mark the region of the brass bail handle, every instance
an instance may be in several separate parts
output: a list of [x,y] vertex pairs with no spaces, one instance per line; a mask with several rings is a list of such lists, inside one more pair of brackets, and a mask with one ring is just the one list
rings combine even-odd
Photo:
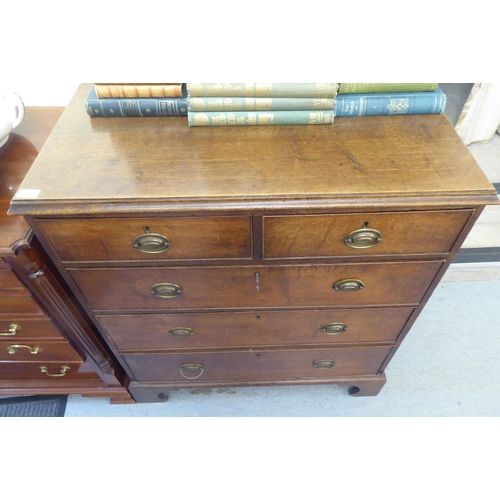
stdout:
[[164,252],[170,248],[171,244],[170,240],[166,236],[159,234],[151,232],[149,226],[144,226],[145,233],[138,236],[133,240],[132,245],[135,249],[144,253],[151,253],[151,254]]
[[347,325],[343,323],[330,323],[322,326],[321,329],[325,334],[330,335],[337,335],[346,332],[348,329]]
[[327,369],[332,368],[335,366],[335,362],[332,360],[316,360],[318,361],[314,361],[313,364],[314,368],[323,369]]
[[378,244],[382,241],[382,236],[380,232],[376,229],[368,228],[368,223],[365,223],[364,227],[349,233],[345,239],[345,244],[351,248],[360,249],[369,248],[374,246]]
[[0,332],[0,336],[15,336],[20,329],[21,331],[21,327],[16,323],[13,323],[9,325],[9,328],[7,332]]
[[345,279],[337,282],[332,285],[333,289],[340,292],[355,292],[361,290],[365,288],[365,284],[361,280],[355,279]]
[[37,346],[33,347],[27,345],[15,344],[6,348],[9,354],[13,354],[17,353],[17,350],[20,349],[25,348],[29,350],[31,354],[37,354],[43,351],[42,350],[42,349]]
[[186,327],[177,327],[179,328],[174,328],[169,330],[168,332],[170,336],[181,337],[186,337],[194,335],[194,330],[191,329]]
[[[200,364],[183,364],[180,368],[181,375],[185,378],[191,380],[199,378],[203,373],[204,371],[204,366]],[[189,376],[184,372],[200,372],[193,376]]]
[[60,373],[52,374],[48,372],[48,368],[45,366],[40,366],[39,368],[41,372],[46,374],[47,376],[54,377],[61,377],[65,376],[67,371],[70,370],[70,367],[66,365],[62,365],[60,369]]
[[181,286],[171,283],[159,283],[154,285],[151,289],[151,293],[157,297],[162,298],[168,299],[177,297],[177,296],[181,295],[183,290]]

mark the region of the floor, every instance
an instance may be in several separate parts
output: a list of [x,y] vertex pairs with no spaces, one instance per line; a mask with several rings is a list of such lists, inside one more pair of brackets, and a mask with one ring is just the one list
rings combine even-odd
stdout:
[[[110,405],[108,399],[90,399],[70,395],[66,409],[66,417],[263,417],[403,417],[500,416],[500,306],[500,260],[487,262],[457,262],[452,265],[386,370],[388,382],[376,398],[356,398],[348,395],[346,388],[325,385],[317,386],[258,387],[205,390],[201,391],[178,390],[169,393],[170,399],[165,403],[126,405]],[[463,247],[493,254],[500,245],[500,207],[494,207],[483,214]],[[500,184],[500,136],[496,135],[489,143],[471,144],[469,149],[492,182]],[[447,114],[451,122],[455,124],[467,95],[467,84],[443,84],[449,94]]]

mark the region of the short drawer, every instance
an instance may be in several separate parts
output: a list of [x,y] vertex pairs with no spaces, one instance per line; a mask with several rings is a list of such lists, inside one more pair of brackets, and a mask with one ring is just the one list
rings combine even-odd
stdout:
[[145,310],[255,308],[288,307],[324,307],[358,305],[407,305],[416,304],[420,301],[442,263],[428,261],[407,263],[369,263],[357,264],[287,266],[191,267],[123,269],[70,269],[70,273],[93,309],[97,311],[116,310]]
[[15,275],[13,271],[9,270],[0,270],[0,289],[7,290],[27,290],[17,276]]
[[352,375],[361,375],[376,374],[391,348],[387,347],[357,347],[355,348],[284,350],[247,350],[243,352],[196,353],[152,354],[128,354],[123,357],[139,382],[185,382],[218,381],[260,380],[310,378],[325,378]]
[[9,319],[0,319],[0,339],[16,341],[22,341],[26,339],[61,339],[64,337],[56,328],[49,318],[45,317],[35,318],[37,319],[29,318],[27,319],[22,316],[10,316]]
[[0,315],[9,315],[9,318],[18,314],[44,314],[44,312],[30,295],[26,295],[6,294],[0,293]]
[[263,217],[263,257],[268,259],[283,258],[298,258],[371,255],[386,255],[444,253],[450,251],[459,234],[473,212],[469,210],[449,210],[445,211],[320,215],[270,216]]
[[252,255],[251,217],[229,217],[192,217],[107,219],[76,219],[72,220],[48,219],[38,219],[37,222],[62,261],[119,261],[225,259],[250,259]]
[[20,342],[12,340],[0,340],[0,361],[17,362],[79,362],[83,360],[80,357],[68,342],[58,342],[40,341]]
[[405,324],[414,308],[395,308],[348,309],[289,311],[275,311],[257,310],[250,312],[123,315],[97,316],[118,350],[125,351],[163,349],[179,349],[209,347],[270,346],[301,344],[376,342],[393,342]]

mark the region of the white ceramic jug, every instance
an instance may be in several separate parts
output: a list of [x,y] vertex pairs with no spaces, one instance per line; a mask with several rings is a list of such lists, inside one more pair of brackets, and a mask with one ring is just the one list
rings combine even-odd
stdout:
[[14,91],[0,89],[0,147],[2,147],[7,141],[12,130],[20,124],[24,117],[24,104],[20,97]]

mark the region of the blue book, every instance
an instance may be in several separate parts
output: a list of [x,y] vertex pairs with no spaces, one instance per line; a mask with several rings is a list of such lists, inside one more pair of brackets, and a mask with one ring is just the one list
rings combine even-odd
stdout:
[[336,99],[335,108],[335,117],[358,116],[404,115],[421,114],[439,114],[444,112],[446,105],[446,96],[439,88],[434,91],[428,92],[390,93],[352,94],[339,94]]
[[92,117],[156,117],[163,116],[167,117],[176,116],[187,116],[187,100],[186,96],[175,98],[109,98],[101,99],[97,97],[93,86],[85,101],[86,112]]

